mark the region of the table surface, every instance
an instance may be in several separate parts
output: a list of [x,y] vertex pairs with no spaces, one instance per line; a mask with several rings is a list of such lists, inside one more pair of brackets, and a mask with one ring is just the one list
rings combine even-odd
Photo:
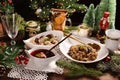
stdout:
[[[118,77],[115,76],[116,74],[115,73],[104,73],[104,75],[102,75],[100,77],[90,76],[88,75],[79,76],[79,77],[68,77],[65,75],[65,73],[62,74],[50,73],[47,74],[48,76],[47,80],[119,80],[120,79],[120,76]],[[20,79],[13,79],[13,78],[9,78],[9,77],[7,77],[7,74],[11,69],[8,69],[6,70],[6,74],[3,75],[2,76],[0,75],[0,80],[20,80]],[[118,75],[118,74],[117,75]]]
[[[60,74],[56,74],[56,73],[48,73],[48,80],[82,80],[83,77],[92,78],[92,80],[98,80],[98,78],[95,77],[95,76],[89,76],[88,74],[87,76],[83,75],[84,76],[74,77],[72,78],[72,77],[67,77],[65,74],[65,73],[62,74],[60,75]],[[10,71],[11,69],[8,69],[6,70],[6,74],[3,75],[0,75],[0,80],[19,80],[19,79],[13,79],[13,78],[9,78],[9,77],[7,77],[8,72]],[[9,42],[10,39],[6,36],[5,37],[2,37],[0,38],[0,41],[2,40],[3,42],[4,40],[6,41]],[[114,75],[113,76],[111,76],[111,72],[109,78],[111,78],[111,80],[119,80],[117,76],[116,78],[114,77]],[[96,63],[93,63],[93,64],[88,64],[86,66],[88,66],[88,67],[93,67],[94,68],[96,66]],[[19,40],[18,40],[18,44],[22,42],[19,42]],[[100,80],[105,80],[105,79],[100,79]],[[64,72],[67,71],[64,69]],[[105,76],[105,77],[107,77]],[[0,69],[1,70],[1,69]],[[119,74],[120,75],[120,74]],[[115,79],[114,78],[115,78]],[[89,80],[89,79],[88,79]],[[109,80],[109,79],[108,80]]]

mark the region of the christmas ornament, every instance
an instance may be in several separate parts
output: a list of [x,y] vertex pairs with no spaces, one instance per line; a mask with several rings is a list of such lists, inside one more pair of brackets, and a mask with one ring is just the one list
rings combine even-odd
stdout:
[[96,36],[97,36],[97,39],[99,39],[101,43],[104,43],[106,36],[105,32],[109,25],[109,17],[110,13],[108,12],[104,12],[103,17],[101,19],[99,25],[100,23],[100,27]]

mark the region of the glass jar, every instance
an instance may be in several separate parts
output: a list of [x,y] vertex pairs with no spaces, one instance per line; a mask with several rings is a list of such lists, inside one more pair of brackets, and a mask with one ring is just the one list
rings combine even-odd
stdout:
[[34,21],[30,21],[26,22],[25,32],[26,36],[26,38],[33,37],[34,36],[40,32],[40,24],[39,26],[38,22]]

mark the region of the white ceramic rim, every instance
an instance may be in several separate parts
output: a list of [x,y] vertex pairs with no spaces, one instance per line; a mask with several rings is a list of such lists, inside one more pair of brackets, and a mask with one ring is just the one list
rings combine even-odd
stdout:
[[[120,30],[114,29],[107,29],[105,32],[106,36],[113,39],[119,39],[120,37]],[[111,32],[114,31],[118,32],[119,35],[117,36],[111,36],[110,33]]]

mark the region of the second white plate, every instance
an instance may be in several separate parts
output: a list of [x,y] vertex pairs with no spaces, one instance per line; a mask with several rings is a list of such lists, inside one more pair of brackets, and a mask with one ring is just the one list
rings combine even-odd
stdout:
[[74,59],[70,56],[68,54],[69,50],[72,45],[81,44],[79,42],[70,38],[67,39],[61,43],[59,47],[60,47],[60,50],[64,55],[65,56],[69,59],[76,62],[81,63],[91,63],[99,61],[105,58],[109,53],[108,49],[105,47],[106,46],[94,40],[82,37],[78,36],[75,37],[77,38],[82,42],[87,44],[88,43],[95,43],[99,45],[100,47],[100,51],[99,49],[98,54],[97,59],[96,59],[92,61],[81,61]]

